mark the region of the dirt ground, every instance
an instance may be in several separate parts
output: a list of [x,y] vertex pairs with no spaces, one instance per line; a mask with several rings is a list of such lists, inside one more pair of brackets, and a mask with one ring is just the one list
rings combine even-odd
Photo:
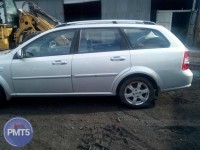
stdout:
[[29,120],[33,127],[34,133],[32,141],[22,150],[82,150],[123,150],[134,149],[138,150],[143,149],[160,149],[164,150],[171,149],[189,149],[200,149],[200,71],[194,71],[195,76],[192,87],[174,92],[164,93],[159,96],[155,102],[155,106],[148,109],[132,109],[122,106],[116,97],[92,97],[60,98],[32,98],[14,99],[5,106],[0,108],[0,150],[12,150],[16,149],[7,144],[3,136],[3,127],[8,120],[14,117],[23,117]]

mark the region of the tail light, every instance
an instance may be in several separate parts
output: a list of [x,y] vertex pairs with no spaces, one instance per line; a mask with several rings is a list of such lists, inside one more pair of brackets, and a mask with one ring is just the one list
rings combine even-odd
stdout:
[[185,71],[183,70],[188,70],[189,68],[189,53],[187,49],[185,50],[187,51],[185,51],[182,65],[182,70]]

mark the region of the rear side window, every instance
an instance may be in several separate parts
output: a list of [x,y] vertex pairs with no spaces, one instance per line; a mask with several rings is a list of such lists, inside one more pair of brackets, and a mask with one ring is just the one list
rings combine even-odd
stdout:
[[116,51],[118,51],[124,49],[124,45],[120,34],[117,29],[104,29],[99,28],[101,29],[82,29],[80,34],[79,49],[79,53],[98,52]]
[[129,42],[130,42],[133,49],[147,49],[162,48],[166,48],[170,47],[170,44],[168,40],[158,31],[152,29],[140,28],[126,28],[128,29],[124,29],[124,31],[128,38]]

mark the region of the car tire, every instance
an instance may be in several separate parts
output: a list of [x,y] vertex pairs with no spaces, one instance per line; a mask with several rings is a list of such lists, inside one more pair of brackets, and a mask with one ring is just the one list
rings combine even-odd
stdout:
[[121,102],[128,106],[132,107],[133,108],[141,108],[150,107],[153,103],[155,92],[154,93],[154,88],[151,82],[145,78],[141,77],[133,77],[135,78],[130,78],[124,81],[121,85],[119,89],[119,95]]
[[6,102],[6,98],[5,94],[1,88],[0,89],[0,107],[4,106]]

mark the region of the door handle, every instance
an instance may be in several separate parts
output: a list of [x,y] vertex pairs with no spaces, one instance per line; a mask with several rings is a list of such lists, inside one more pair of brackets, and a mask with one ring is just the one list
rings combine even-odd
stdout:
[[57,60],[55,61],[54,62],[53,60],[52,65],[66,65],[67,63],[67,61],[65,60]]
[[118,56],[113,56],[115,57],[111,57],[110,60],[113,61],[125,61],[126,59],[126,57]]

